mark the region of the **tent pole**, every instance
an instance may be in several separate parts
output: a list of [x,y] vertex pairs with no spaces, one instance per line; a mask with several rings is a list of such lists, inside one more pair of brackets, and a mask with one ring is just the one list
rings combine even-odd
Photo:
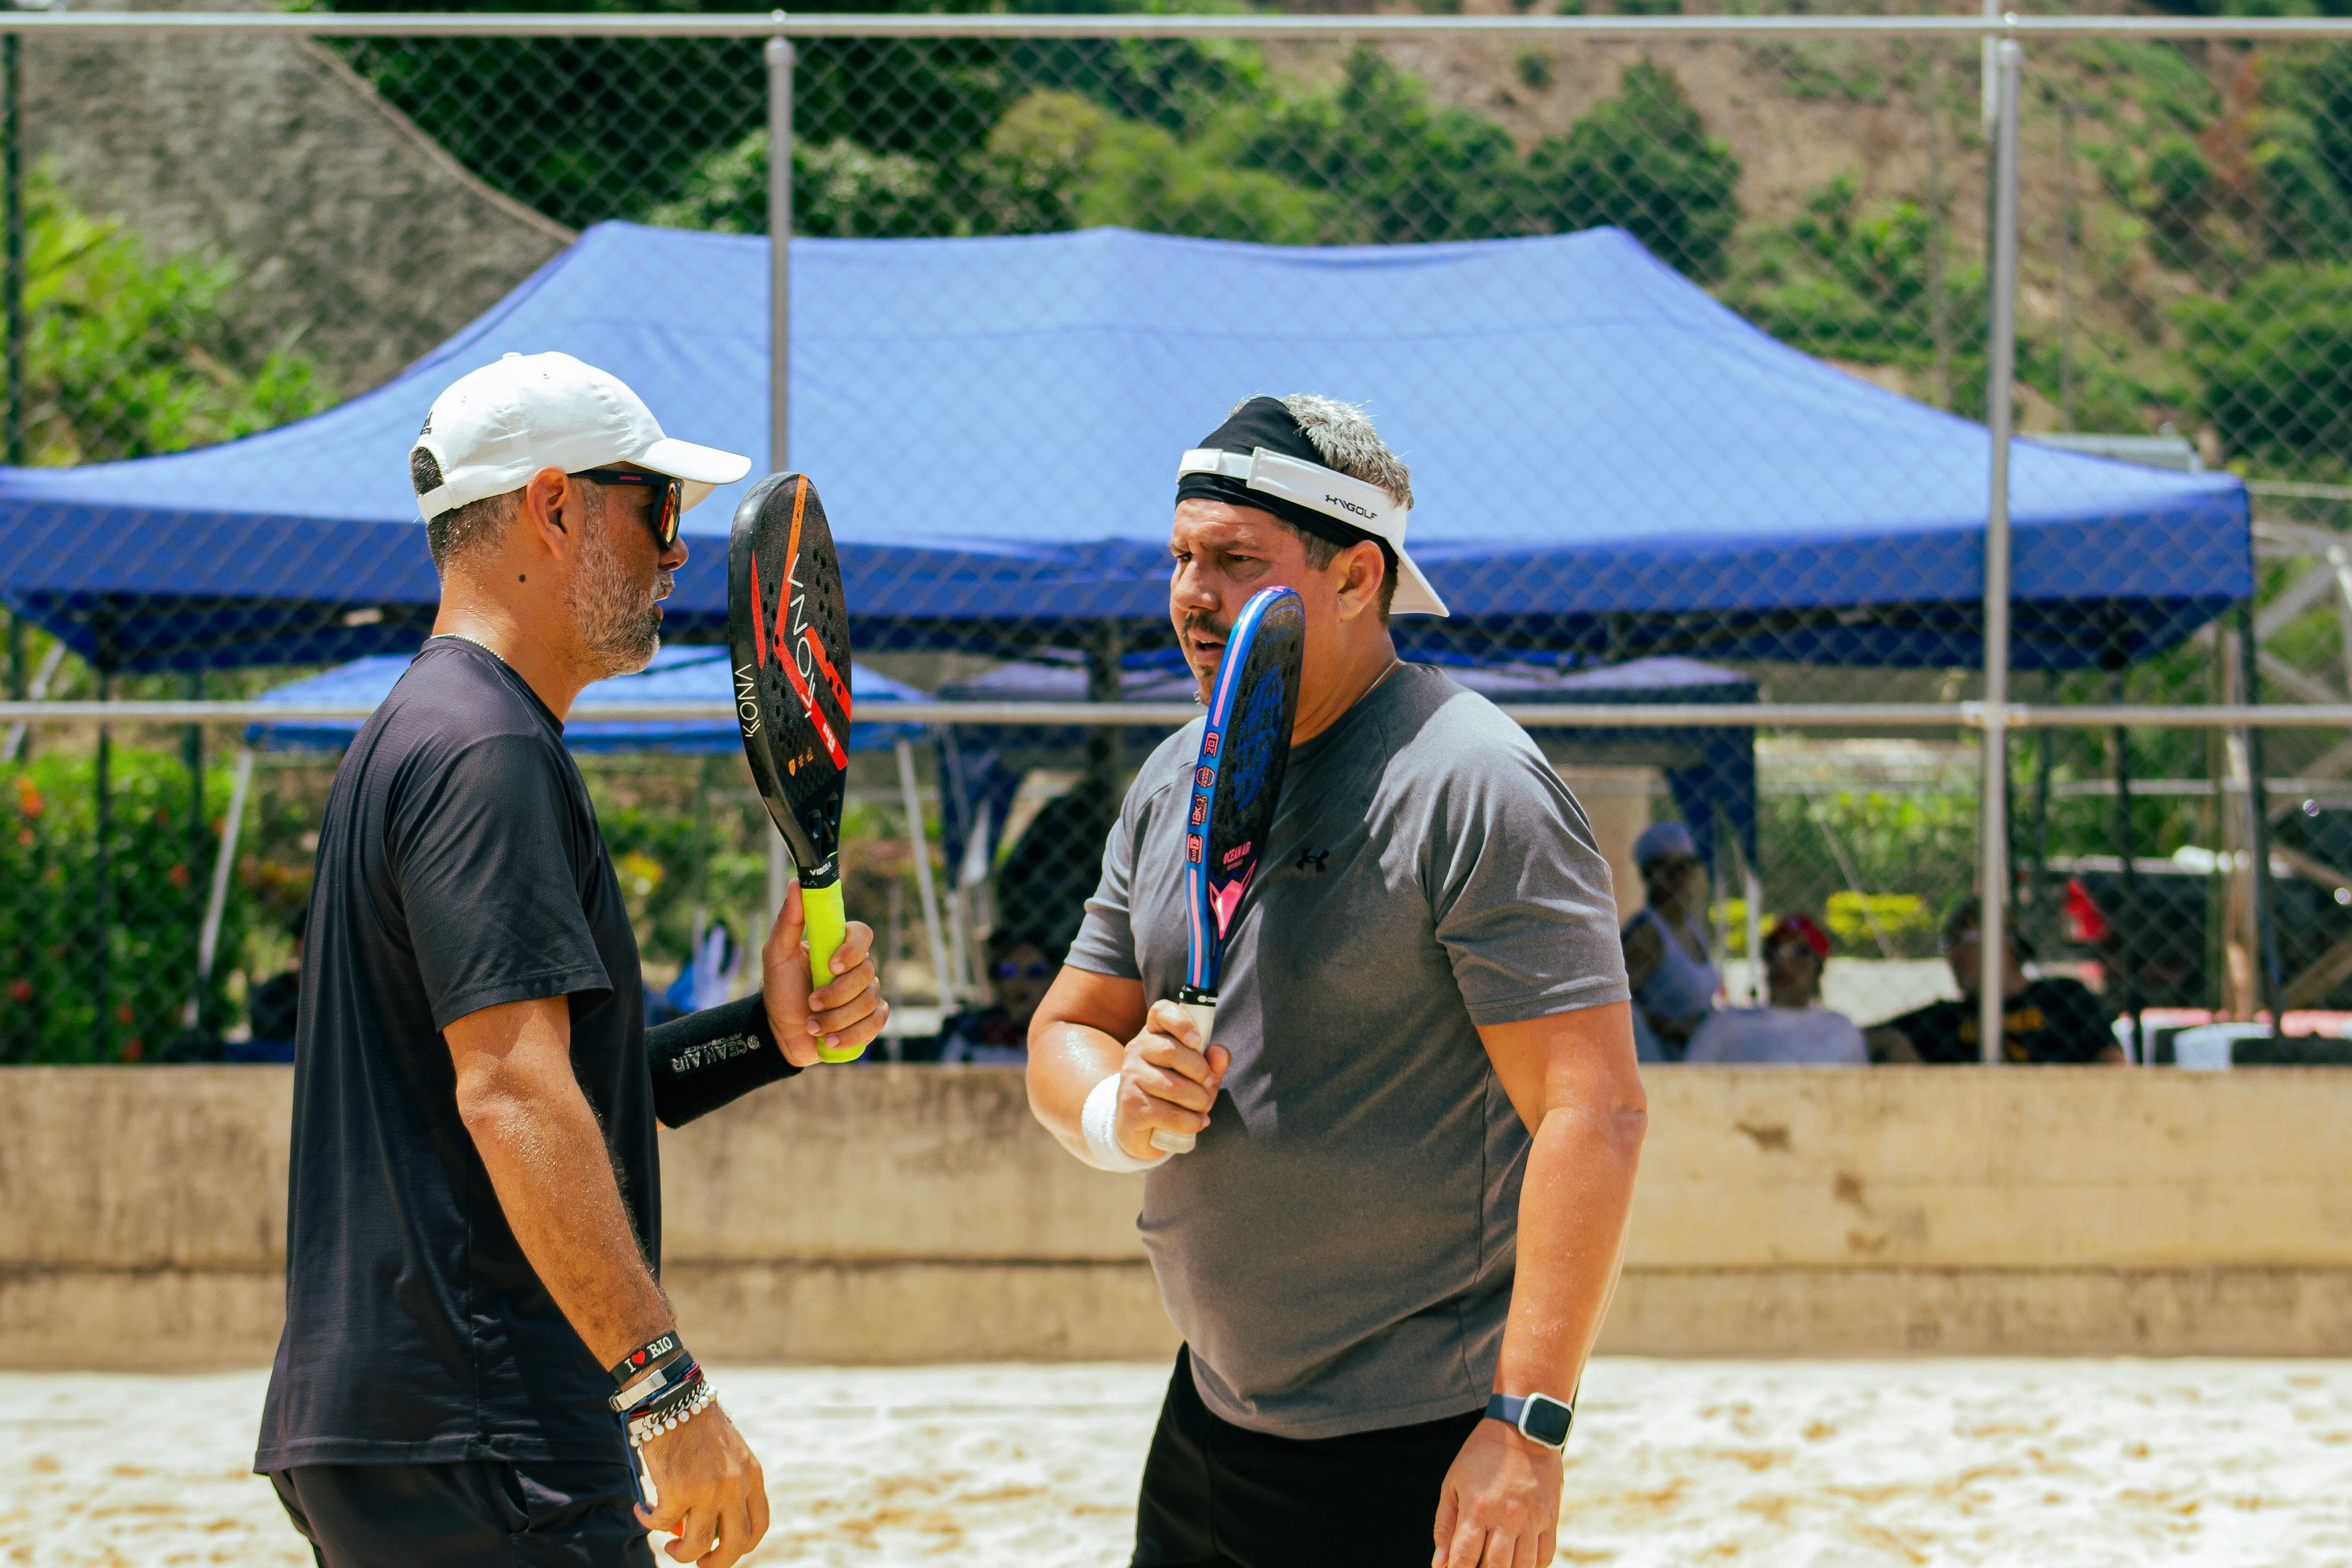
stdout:
[[[111,727],[101,724],[98,730],[95,762],[94,889],[93,907],[95,931],[92,952],[95,1012],[94,1057],[100,1064],[113,1060],[110,954],[112,915],[110,849],[111,815]],[[98,694],[100,702],[111,700],[111,668],[102,666],[99,671]]]
[[239,751],[233,776],[230,799],[215,856],[207,901],[199,936],[196,992],[186,1004],[184,1025],[190,1029],[196,1027],[200,1019],[202,992],[209,981],[216,955],[228,888],[254,768],[255,753],[249,747]]
[[2010,478],[2015,345],[2018,242],[2019,106],[2021,49],[2014,40],[2000,40],[1998,48],[1997,134],[1988,424],[1990,440],[1989,510],[1984,549],[1982,783],[1980,806],[1980,947],[1979,1029],[1982,1061],[1998,1064],[2003,1057],[2009,878],[2007,746],[2011,571]]
[[[185,863],[191,874],[203,861],[205,834],[203,726],[192,723],[183,728],[183,758],[189,783],[189,811]],[[203,976],[201,959],[202,940],[200,925],[198,942],[199,971],[191,995],[191,1010],[184,1026],[192,1030],[200,1025]],[[185,690],[190,700],[201,700],[205,694],[205,674],[201,669],[188,673]]]
[[911,743],[902,737],[894,744],[907,819],[908,841],[916,874],[919,897],[937,993],[942,1009],[950,1005],[955,995],[949,973],[947,952],[941,932],[939,907],[933,879]]
[[771,469],[782,472],[789,466],[790,292],[790,238],[793,227],[793,181],[794,47],[787,38],[769,38],[764,49],[769,80],[769,121],[768,228],[770,239]]
[[[2283,974],[2278,951],[2270,858],[2269,818],[2261,729],[2250,726],[2243,731],[2248,778],[2245,805],[2248,815],[2247,851],[2250,862],[2258,991],[2270,1015],[2270,1033],[2273,1039],[2283,1037]],[[2241,683],[2243,699],[2250,706],[2260,702],[2259,642],[2253,602],[2251,596],[2240,604]]]
[[[14,700],[37,701],[46,699],[54,678],[68,650],[62,641],[52,644],[38,670],[32,677],[27,689],[13,692]],[[10,727],[4,741],[0,739],[0,763],[30,760],[29,723],[19,720]],[[12,631],[22,632],[22,622],[12,618]]]
[[1763,889],[1757,869],[1748,862],[1744,854],[1740,856],[1744,881],[1745,926],[1744,938],[1750,968],[1750,1003],[1755,1005],[1763,1005],[1768,994],[1761,955]]
[[[2139,925],[2140,891],[2136,866],[2127,729],[2118,726],[2112,731],[2110,741],[2116,800],[2115,829],[2120,867],[2121,904],[2115,933],[2123,1010],[2130,1018],[2130,1059],[2137,1065],[2148,1065],[2139,984],[2137,932]],[[2114,700],[2121,704],[2125,677],[2119,669],[2114,676]]]

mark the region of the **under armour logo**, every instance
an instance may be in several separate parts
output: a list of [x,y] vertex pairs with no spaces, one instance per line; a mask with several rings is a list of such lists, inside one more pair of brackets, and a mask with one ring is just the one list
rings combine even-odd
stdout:
[[1303,849],[1293,864],[1296,869],[1305,870],[1310,867],[1318,874],[1326,870],[1330,850],[1312,851]]

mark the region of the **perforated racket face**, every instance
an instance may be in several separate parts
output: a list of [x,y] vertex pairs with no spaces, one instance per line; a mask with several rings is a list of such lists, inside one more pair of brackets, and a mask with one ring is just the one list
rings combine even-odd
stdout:
[[730,639],[740,730],[755,784],[807,883],[830,880],[839,846],[852,712],[848,624],[839,564],[823,505],[805,475],[781,472],[762,479],[745,495],[733,518],[729,563]]
[[1220,984],[1224,947],[1264,854],[1288,755],[1297,700],[1304,636],[1303,603],[1294,590],[1262,590],[1244,605],[1228,637],[1192,782],[1185,867],[1190,930],[1188,989],[1213,995]]

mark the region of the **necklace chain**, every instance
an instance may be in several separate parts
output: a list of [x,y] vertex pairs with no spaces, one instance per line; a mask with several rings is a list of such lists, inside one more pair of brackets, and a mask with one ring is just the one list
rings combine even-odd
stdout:
[[479,648],[508,668],[512,668],[498,650],[478,638],[458,631],[434,634],[428,640],[436,640],[445,637],[464,641]]

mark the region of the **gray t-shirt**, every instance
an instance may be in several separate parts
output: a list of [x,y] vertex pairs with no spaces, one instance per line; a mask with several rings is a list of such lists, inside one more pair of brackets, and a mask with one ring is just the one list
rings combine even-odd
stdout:
[[[1548,1016],[1628,998],[1610,875],[1582,810],[1525,733],[1482,698],[1424,666],[1400,668],[1328,731],[1292,751],[1265,863],[1244,900],[1224,964],[1216,1037],[1234,1060],[1199,1146],[1149,1174],[1139,1227],[1204,1401],[1228,1422],[1290,1438],[1323,1437],[1455,1415],[1484,1405],[1490,1390],[1514,1277],[1517,1205],[1529,1137],[1491,1068],[1475,1027]],[[1150,998],[1173,997],[1186,970],[1186,923],[1180,871],[1197,721],[1157,748],[1128,795],[1069,963],[1084,970],[1140,980]]]

